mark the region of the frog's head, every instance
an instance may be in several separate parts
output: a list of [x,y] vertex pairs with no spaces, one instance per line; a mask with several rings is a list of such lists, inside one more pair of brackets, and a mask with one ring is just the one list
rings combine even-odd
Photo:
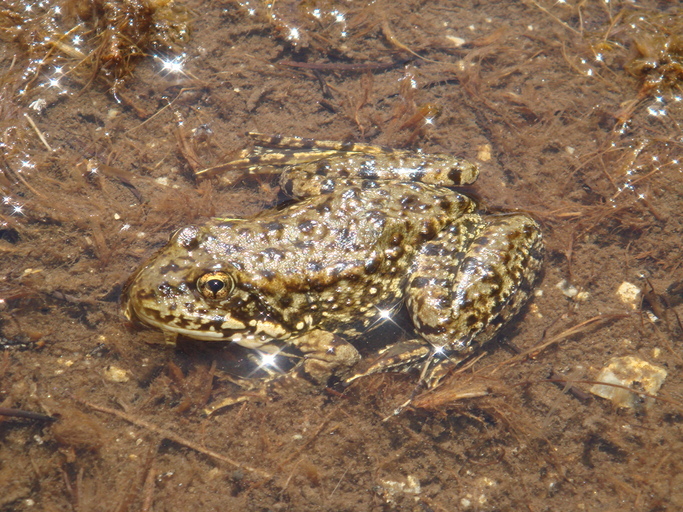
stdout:
[[236,268],[214,256],[220,253],[214,248],[208,246],[216,241],[201,228],[190,226],[177,231],[171,238],[168,244],[144,263],[129,279],[122,292],[122,306],[124,314],[128,319],[168,332],[206,341],[232,341],[247,347],[258,347],[274,339],[281,339],[287,336],[288,332],[256,295],[240,283]]

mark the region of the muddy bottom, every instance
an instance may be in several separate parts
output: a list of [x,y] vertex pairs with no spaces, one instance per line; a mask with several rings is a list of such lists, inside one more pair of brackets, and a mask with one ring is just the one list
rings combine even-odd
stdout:
[[[186,2],[134,26],[157,36],[138,40],[141,51],[127,51],[115,32],[125,25],[111,3],[52,2],[33,15],[18,2],[0,2],[0,147],[0,450],[0,511],[173,511],[177,510],[318,511],[412,510],[653,511],[683,510],[683,416],[680,342],[683,293],[683,224],[682,124],[683,10],[656,2],[424,2],[405,0],[360,6],[350,2]],[[126,278],[179,228],[216,218],[246,217],[273,206],[283,197],[273,173],[217,172],[202,180],[195,173],[233,159],[252,148],[246,131],[385,145],[460,155],[481,165],[481,178],[465,192],[478,198],[483,211],[523,211],[541,223],[547,251],[543,275],[527,308],[494,341],[430,392],[416,390],[417,374],[381,374],[357,380],[350,387],[280,386],[207,416],[204,409],[237,392],[235,380],[253,373],[246,348],[181,339],[176,348],[165,347],[162,332],[129,325],[118,304]],[[666,375],[658,390],[643,375],[622,382],[637,391],[609,401],[590,392],[603,367],[627,355],[635,365]],[[353,341],[363,353],[412,335],[409,324],[391,324]],[[186,24],[189,36],[171,38],[169,33]],[[395,409],[415,394],[412,404],[396,416]],[[16,417],[17,410],[39,414],[33,418]]]

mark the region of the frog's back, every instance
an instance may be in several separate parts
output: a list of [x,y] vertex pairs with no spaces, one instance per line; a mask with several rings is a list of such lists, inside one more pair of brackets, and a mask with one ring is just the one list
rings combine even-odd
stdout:
[[258,295],[260,300],[279,313],[285,323],[299,323],[303,317],[308,325],[324,324],[328,330],[349,322],[361,314],[369,320],[381,309],[401,299],[404,280],[417,248],[432,238],[455,217],[473,209],[472,201],[445,188],[417,183],[381,183],[366,180],[360,184],[339,188],[333,193],[307,199],[280,210],[273,210],[249,220],[218,222],[206,226],[198,253],[209,259],[198,263],[205,271],[219,264],[234,267],[237,285]]

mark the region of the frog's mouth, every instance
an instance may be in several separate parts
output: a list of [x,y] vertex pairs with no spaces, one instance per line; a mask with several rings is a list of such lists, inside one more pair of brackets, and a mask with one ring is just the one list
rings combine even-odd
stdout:
[[246,329],[238,331],[232,330],[228,331],[224,330],[218,331],[212,326],[207,328],[198,324],[196,329],[194,326],[183,327],[167,322],[162,322],[152,319],[147,318],[142,321],[151,327],[160,329],[161,331],[170,332],[201,341],[216,341],[231,342],[250,349],[256,349],[273,342],[276,338],[263,332],[257,334]]
[[[154,318],[148,316],[144,317],[138,316],[140,321],[149,326],[166,332],[170,332],[191,338],[203,341],[230,341],[225,332],[219,332],[214,329],[204,330],[197,323],[197,328],[191,327],[184,327],[175,325],[175,321],[160,321]],[[183,321],[179,317],[176,321]]]
[[122,304],[124,313],[127,319],[133,322],[137,321],[150,327],[158,329],[164,332],[171,333],[202,341],[227,342],[232,342],[247,348],[258,348],[277,339],[283,339],[289,336],[289,332],[278,323],[266,319],[250,321],[249,325],[227,314],[212,314],[191,316],[172,313],[167,304],[160,303],[156,300],[146,301],[139,297],[137,303],[126,296]]

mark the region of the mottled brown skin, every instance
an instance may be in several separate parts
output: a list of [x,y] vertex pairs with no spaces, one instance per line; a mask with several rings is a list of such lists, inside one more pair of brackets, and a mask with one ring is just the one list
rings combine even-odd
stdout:
[[[210,341],[231,341],[266,353],[275,351],[274,342],[295,346],[305,354],[299,370],[317,382],[324,382],[331,374],[348,375],[361,356],[344,338],[355,337],[363,328],[388,316],[391,310],[404,301],[420,338],[390,348],[363,374],[408,367],[454,357],[459,359],[489,339],[520,309],[529,295],[541,265],[543,251],[539,226],[530,218],[520,214],[484,217],[476,213],[474,201],[446,187],[475,181],[477,174],[476,166],[447,155],[428,155],[363,146],[363,152],[353,145],[316,154],[297,139],[288,138],[286,147],[302,149],[287,154],[268,152],[263,160],[297,161],[297,165],[284,169],[280,184],[301,200],[284,208],[267,211],[247,220],[216,220],[202,226],[184,227],[131,277],[124,290],[123,305],[127,317],[170,333]],[[270,145],[283,146],[282,139],[270,139]]]

